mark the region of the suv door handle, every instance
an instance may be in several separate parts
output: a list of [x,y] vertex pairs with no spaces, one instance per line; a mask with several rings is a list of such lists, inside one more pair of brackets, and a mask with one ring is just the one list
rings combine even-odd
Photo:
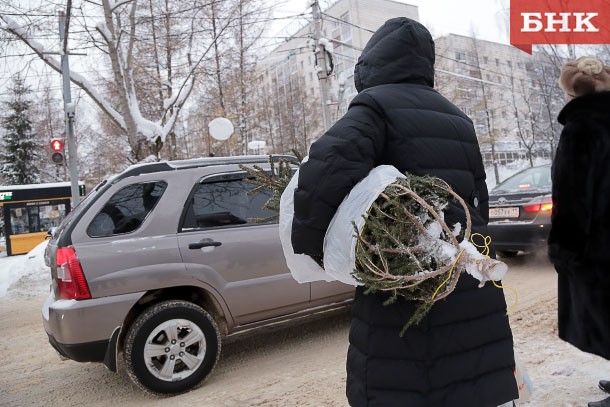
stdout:
[[215,241],[212,240],[208,238],[209,239],[203,239],[199,242],[189,243],[188,247],[190,248],[188,249],[200,249],[200,248],[213,246],[215,247],[220,246],[223,244],[221,242]]

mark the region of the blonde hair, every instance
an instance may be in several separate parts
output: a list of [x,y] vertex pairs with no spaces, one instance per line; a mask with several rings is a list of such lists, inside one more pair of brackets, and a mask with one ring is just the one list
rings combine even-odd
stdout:
[[610,66],[605,65],[599,58],[585,56],[569,62],[562,67],[559,83],[560,87],[565,91],[566,95],[572,98],[606,90],[610,90]]

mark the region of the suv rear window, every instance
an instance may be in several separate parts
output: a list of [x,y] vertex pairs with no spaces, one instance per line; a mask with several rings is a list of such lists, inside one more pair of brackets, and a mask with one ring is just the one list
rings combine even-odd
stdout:
[[161,181],[151,182],[134,184],[124,187],[114,194],[95,217],[87,228],[87,234],[91,237],[104,237],[121,234],[130,233],[138,229],[148,215],[153,209],[166,189],[168,183]]
[[255,187],[247,183],[241,178],[232,180],[200,183],[195,186],[187,205],[181,230],[187,230],[249,224],[260,224],[253,221],[254,218],[263,219],[278,214],[269,210],[263,210],[262,207],[270,196],[270,191],[262,191],[252,195],[246,194]]

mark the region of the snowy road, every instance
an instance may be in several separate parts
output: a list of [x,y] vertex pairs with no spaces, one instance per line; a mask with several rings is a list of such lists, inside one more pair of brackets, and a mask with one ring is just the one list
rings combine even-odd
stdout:
[[[344,391],[349,310],[337,311],[325,315],[261,330],[229,339],[225,342],[219,364],[204,386],[189,393],[168,399],[147,396],[131,385],[126,376],[111,373],[100,364],[81,364],[69,361],[61,362],[48,344],[40,319],[40,308],[45,296],[0,299],[0,406],[109,406],[173,405],[188,406],[346,406]],[[604,398],[596,386],[597,379],[610,378],[610,362],[580,352],[556,338],[556,279],[554,271],[542,256],[529,255],[507,260],[510,270],[505,284],[518,290],[519,298],[517,308],[510,317],[514,331],[517,353],[528,369],[535,387],[534,398],[526,406],[583,406],[589,401]],[[508,305],[514,303],[514,294],[506,289]]]

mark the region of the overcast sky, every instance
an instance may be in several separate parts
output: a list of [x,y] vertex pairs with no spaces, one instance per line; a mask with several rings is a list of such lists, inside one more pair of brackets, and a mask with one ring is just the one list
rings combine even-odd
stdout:
[[[479,38],[508,44],[508,28],[502,5],[508,6],[508,0],[393,0],[400,2],[415,5],[419,7],[420,22],[427,26],[435,37],[449,33],[465,35],[471,35],[473,28],[475,35]],[[279,6],[276,15],[294,15],[306,11],[310,11],[311,0],[286,0],[284,5]],[[325,9],[335,1],[320,0],[321,8]],[[290,23],[283,21],[283,26]]]

